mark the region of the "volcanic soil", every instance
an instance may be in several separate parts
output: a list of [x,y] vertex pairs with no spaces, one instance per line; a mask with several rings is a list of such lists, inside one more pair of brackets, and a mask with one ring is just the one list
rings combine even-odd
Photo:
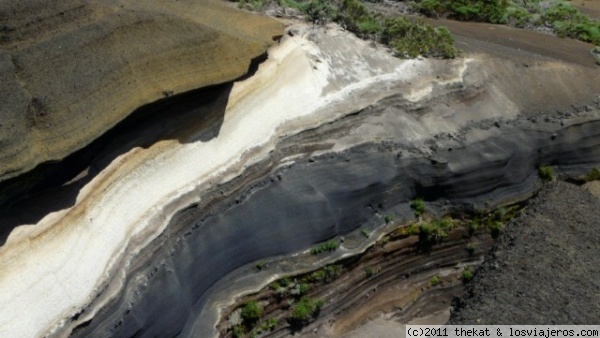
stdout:
[[450,323],[457,324],[575,324],[597,324],[600,311],[600,258],[600,200],[582,187],[562,182],[558,182],[547,185],[532,202],[522,216],[510,223],[496,245],[496,249],[478,271],[463,297],[456,302],[457,310],[451,315]]

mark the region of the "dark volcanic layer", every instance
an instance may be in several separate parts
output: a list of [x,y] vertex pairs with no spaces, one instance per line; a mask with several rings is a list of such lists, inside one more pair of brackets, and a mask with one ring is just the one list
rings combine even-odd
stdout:
[[508,225],[493,254],[478,271],[463,299],[457,303],[458,308],[452,315],[450,322],[454,324],[569,325],[597,324],[600,311],[600,255],[600,200],[581,187],[561,182],[555,182],[545,187],[531,203],[524,215]]
[[0,182],[28,171],[40,163],[59,160],[88,144],[140,106],[164,97],[202,87],[231,81],[246,73],[252,59],[264,53],[274,37],[282,34],[282,25],[272,19],[238,11],[213,0],[189,1],[140,1],[118,0],[88,1],[61,0],[48,2],[39,0],[17,1],[0,1],[0,169]]
[[[365,118],[375,116],[374,124],[381,123],[394,114],[383,114],[374,108],[313,131],[302,133],[281,143],[270,161],[250,171],[243,177],[210,193],[202,204],[183,211],[172,221],[172,231],[182,224],[192,224],[185,233],[162,236],[155,244],[158,250],[145,266],[151,267],[131,274],[125,295],[95,318],[85,327],[81,327],[74,336],[105,336],[128,337],[133,335],[148,336],[206,336],[211,333],[210,323],[211,311],[207,303],[208,291],[218,280],[237,268],[254,261],[303,249],[314,243],[348,232],[380,218],[378,212],[393,212],[397,215],[409,217],[410,213],[407,203],[417,195],[442,206],[446,200],[452,201],[452,205],[474,207],[486,205],[490,207],[526,198],[535,192],[539,184],[537,169],[540,164],[551,164],[561,172],[579,173],[600,161],[600,120],[576,121],[534,123],[526,119],[501,125],[501,133],[463,147],[448,148],[448,140],[437,141],[438,151],[429,157],[400,143],[367,144],[353,148],[340,154],[329,154],[309,159],[305,158],[281,169],[274,169],[283,157],[314,147],[325,148],[329,138],[354,124],[367,123]],[[207,204],[231,194],[231,189],[238,189],[233,200],[226,199],[221,203]],[[139,273],[148,280],[141,286],[133,281]],[[498,128],[493,126],[472,131],[493,133]],[[323,142],[314,144],[316,134]],[[193,323],[197,317],[201,322]]]

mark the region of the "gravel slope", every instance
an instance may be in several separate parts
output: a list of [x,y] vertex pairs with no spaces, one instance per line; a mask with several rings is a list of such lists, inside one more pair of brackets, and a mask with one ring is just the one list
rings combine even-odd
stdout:
[[457,303],[458,309],[453,313],[450,323],[458,324],[598,324],[600,309],[600,258],[600,201],[583,188],[561,182],[547,185],[523,215],[509,225],[497,245],[497,251],[484,265],[468,288],[467,295]]

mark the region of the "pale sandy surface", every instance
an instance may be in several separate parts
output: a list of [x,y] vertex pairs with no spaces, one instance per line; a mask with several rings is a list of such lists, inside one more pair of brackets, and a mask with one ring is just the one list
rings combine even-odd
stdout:
[[591,194],[599,198],[600,198],[600,181],[593,181],[585,184],[583,187],[588,190]]

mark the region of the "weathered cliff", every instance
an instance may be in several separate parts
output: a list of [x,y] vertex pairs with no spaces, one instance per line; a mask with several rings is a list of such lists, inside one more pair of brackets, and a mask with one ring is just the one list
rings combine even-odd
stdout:
[[30,170],[40,163],[59,160],[90,143],[140,106],[165,97],[202,87],[231,81],[245,74],[252,60],[260,56],[282,31],[282,25],[272,19],[242,12],[215,1],[141,1],[113,0],[86,2],[68,0],[52,1],[0,1],[0,161],[0,182]]
[[[317,242],[364,227],[375,230],[382,226],[382,213],[393,213],[398,219],[412,217],[408,202],[417,196],[424,197],[430,209],[492,207],[529,197],[539,188],[538,165],[551,165],[562,174],[581,173],[600,162],[599,112],[600,74],[597,69],[517,49],[508,49],[485,42],[458,60],[398,60],[382,47],[358,39],[337,26],[317,27],[302,24],[290,29],[253,76],[211,93],[215,100],[172,101],[165,107],[157,106],[158,113],[180,111],[179,117],[161,125],[160,114],[153,115],[157,122],[132,134],[125,127],[113,136],[114,141],[90,158],[88,168],[66,185],[77,185],[68,203],[47,211],[32,224],[17,224],[0,249],[0,304],[0,333],[4,336],[195,336],[208,337],[217,333],[214,327],[221,308],[233,302],[233,298],[263,286],[278,270],[248,274],[244,267],[256,260],[298,252]],[[288,272],[311,268],[301,264],[280,268]],[[151,138],[167,128],[171,138]],[[339,255],[351,253],[354,248],[342,246]]]

